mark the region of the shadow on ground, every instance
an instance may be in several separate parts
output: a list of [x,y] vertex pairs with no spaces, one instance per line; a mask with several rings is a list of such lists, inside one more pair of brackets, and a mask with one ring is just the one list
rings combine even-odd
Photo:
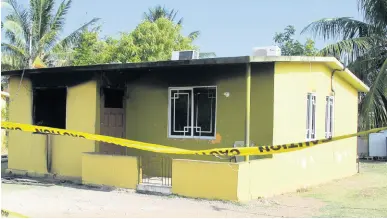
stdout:
[[34,178],[26,176],[2,176],[1,180],[2,184],[26,185],[40,186],[44,187],[59,186],[72,188],[86,190],[97,191],[106,192],[110,192],[116,190],[116,188],[112,187],[105,186],[101,186],[87,185],[66,180],[50,179],[46,179]]

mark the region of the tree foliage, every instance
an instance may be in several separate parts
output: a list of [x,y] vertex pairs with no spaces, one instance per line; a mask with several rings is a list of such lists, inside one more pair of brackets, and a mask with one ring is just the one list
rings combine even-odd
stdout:
[[296,31],[294,27],[295,26],[289,25],[284,30],[284,32],[276,33],[273,39],[275,43],[279,46],[281,50],[281,54],[285,56],[312,56],[316,54],[318,50],[315,47],[315,43],[313,40],[309,39],[303,44],[299,42],[300,41],[294,39],[294,36]]
[[327,56],[333,56],[337,58],[342,62],[362,80],[371,87],[369,92],[361,95],[359,110],[359,124],[361,129],[367,129],[373,127],[387,126],[387,109],[386,105],[387,95],[387,72],[386,68],[387,52],[387,0],[358,0],[358,4],[359,10],[364,14],[364,21],[359,21],[349,17],[330,18],[326,18],[313,22],[303,29],[303,33],[309,32],[324,39],[331,39],[338,40],[338,42],[328,45],[317,54]]
[[165,18],[160,18],[154,22],[144,21],[137,26],[131,33],[121,33],[118,39],[110,37],[106,39],[99,39],[99,28],[91,30],[84,31],[81,36],[79,42],[74,50],[74,65],[84,65],[108,63],[125,63],[150,61],[169,60],[173,51],[180,50],[188,50],[197,48],[192,43],[192,39],[181,34],[181,26],[173,23],[173,22]]
[[187,50],[196,48],[192,44],[192,39],[181,34],[181,26],[173,23],[169,20],[164,18],[160,18],[153,22],[146,21],[137,26],[135,30],[131,34],[133,41],[134,45],[137,47],[139,52],[137,54],[141,61],[150,61],[167,60],[171,58],[172,51]]
[[96,28],[97,29],[87,30],[83,31],[73,51],[73,56],[71,57],[72,65],[88,65],[101,64],[105,63],[109,61],[109,47],[108,43],[99,39],[99,35],[100,29]]
[[98,21],[98,18],[94,18],[77,29],[67,36],[63,37],[60,36],[65,24],[65,18],[71,6],[72,0],[63,0],[56,11],[54,9],[55,0],[30,0],[28,9],[21,7],[16,0],[3,0],[1,6],[9,9],[9,13],[5,17],[4,21],[1,26],[5,34],[6,42],[2,42],[2,68],[6,70],[28,68],[32,68],[34,63],[39,63],[43,65],[51,63],[59,57],[58,52],[66,52],[78,39],[83,30]]
[[[173,22],[175,22],[176,17],[178,13],[179,12],[174,9],[168,9],[164,6],[158,5],[154,6],[156,7],[152,7],[148,9],[148,12],[144,12],[144,18],[150,22],[155,22],[160,18],[165,18]],[[183,18],[181,18],[176,22],[178,25],[182,25],[183,21]]]
[[[155,22],[159,19],[161,18],[165,18],[176,24],[180,26],[182,26],[183,22],[183,18],[182,17],[176,21],[176,18],[178,14],[178,11],[174,9],[169,9],[164,6],[158,5],[155,6],[148,9],[148,12],[144,12],[144,18],[150,22],[154,23]],[[193,40],[197,39],[200,35],[200,31],[192,31],[188,36]]]
[[[87,65],[109,63],[121,63],[166,60],[170,58],[172,51],[177,50],[184,50],[197,49],[192,43],[199,35],[200,31],[195,31],[184,37],[181,32],[183,18],[177,19],[178,11],[159,6],[149,9],[149,13],[144,13],[145,20],[141,23],[132,32],[122,33],[118,38],[108,37],[102,40],[99,35],[102,27],[89,28],[99,20],[95,18],[83,25],[68,36],[61,38],[60,34],[63,30],[66,16],[71,6],[72,0],[63,0],[55,12],[54,7],[55,0],[29,0],[29,8],[25,9],[19,6],[16,0],[4,0],[1,6],[9,9],[9,14],[5,17],[5,21],[0,24],[5,33],[6,41],[2,43],[2,70],[9,70],[31,68],[35,66],[47,67],[73,65]],[[216,53],[199,53],[202,58],[214,57]]]

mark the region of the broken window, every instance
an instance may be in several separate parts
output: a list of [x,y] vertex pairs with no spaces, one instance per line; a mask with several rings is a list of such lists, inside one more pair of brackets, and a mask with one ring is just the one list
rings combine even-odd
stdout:
[[107,108],[123,108],[123,104],[124,90],[118,89],[107,88],[103,88],[104,100],[104,107]]
[[188,138],[199,137],[208,137],[212,138],[215,137],[216,109],[216,87],[213,86],[209,87],[194,87],[172,88],[169,89],[169,137],[184,137]]
[[67,88],[35,88],[33,91],[33,121],[35,125],[65,129],[66,127],[66,106]]

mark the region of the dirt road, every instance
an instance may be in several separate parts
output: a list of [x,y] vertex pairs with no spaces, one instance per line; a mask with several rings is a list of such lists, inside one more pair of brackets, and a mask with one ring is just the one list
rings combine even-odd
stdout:
[[[353,194],[361,194],[361,202],[372,204],[373,197],[364,195],[364,191],[373,190],[380,188],[385,190],[383,180],[382,176],[387,175],[387,164],[382,164],[372,172],[372,178],[368,177],[367,172],[362,174],[311,189],[302,193],[288,194],[267,199],[254,200],[246,204],[239,204],[226,202],[190,199],[173,196],[161,196],[138,194],[129,190],[113,190],[94,188],[66,183],[58,184],[43,183],[29,179],[25,180],[3,179],[2,186],[2,208],[31,217],[135,217],[314,217],[324,215],[344,216],[348,215],[356,217],[358,215],[350,215],[355,211],[350,209],[357,204],[350,201],[358,202]],[[379,203],[380,209],[369,209],[371,216],[387,215],[387,210]],[[361,180],[361,187],[354,186],[349,189],[348,185]],[[386,203],[387,199],[378,195],[379,200],[374,202]],[[361,215],[363,209],[358,217],[367,217],[367,215]],[[334,209],[338,205],[341,209]],[[342,191],[350,191],[348,194]],[[362,208],[368,208],[362,204]],[[379,173],[381,177],[377,179]],[[377,181],[372,181],[374,177]]]
[[[302,217],[311,215],[316,210],[323,206],[322,202],[306,198],[295,199],[287,196],[282,196],[272,199],[258,200],[244,205],[232,203],[216,201],[198,200],[182,198],[174,196],[161,196],[138,194],[132,191],[122,190],[105,191],[95,190],[81,186],[77,186],[66,184],[59,185],[47,184],[40,184],[34,181],[24,182],[13,182],[9,184],[5,180],[2,186],[2,208],[32,217],[265,217]],[[293,209],[290,205],[297,206],[296,208],[310,206],[307,208],[302,208],[302,211]]]

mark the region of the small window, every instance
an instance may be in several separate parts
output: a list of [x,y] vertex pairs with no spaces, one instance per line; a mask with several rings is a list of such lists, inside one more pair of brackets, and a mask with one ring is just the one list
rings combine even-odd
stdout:
[[216,118],[216,87],[195,87],[173,88],[169,88],[169,137],[186,138],[215,138]]
[[57,128],[66,129],[66,106],[67,88],[36,88],[33,92],[33,120],[35,125],[42,126]]
[[105,88],[103,89],[104,99],[104,107],[107,108],[124,108],[123,104],[124,96],[124,90],[107,88]]
[[314,140],[316,137],[316,116],[315,118],[316,110],[316,95],[313,93],[308,93],[307,98],[307,114],[306,135],[306,139],[309,140]]
[[326,99],[326,108],[325,125],[325,137],[328,138],[332,138],[333,134],[333,130],[334,124],[333,125],[334,119],[334,97],[332,96],[327,96]]

